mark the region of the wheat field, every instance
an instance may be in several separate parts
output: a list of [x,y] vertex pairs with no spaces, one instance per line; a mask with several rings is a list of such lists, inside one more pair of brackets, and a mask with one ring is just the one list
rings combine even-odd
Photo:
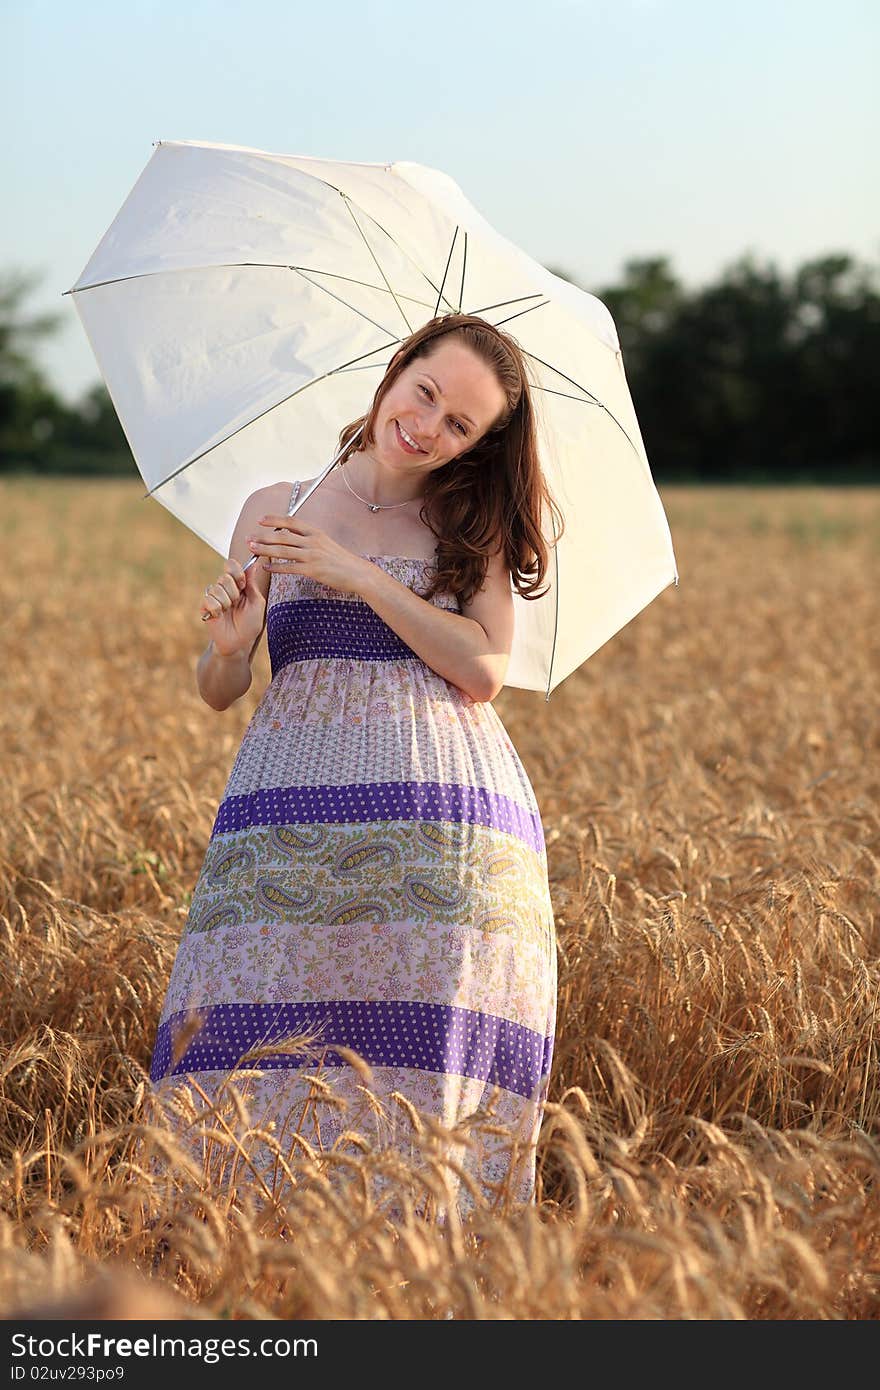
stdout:
[[[326,1319],[875,1319],[880,1307],[880,1102],[878,730],[880,491],[838,489],[662,489],[681,578],[550,695],[505,689],[495,703],[535,787],[546,836],[559,948],[558,1035],[533,1208],[481,1204],[464,1220],[432,1221],[445,1182],[436,1133],[422,1123],[423,1165],[392,1165],[364,1148],[345,1158],[299,1151],[285,1159],[291,1183],[285,1203],[255,1208],[217,1173],[247,1172],[250,1117],[233,1085],[227,1113],[191,1112],[220,1168],[198,1167],[152,1108],[145,1081],[165,986],[221,793],[243,732],[270,674],[263,643],[249,694],[221,715],[199,700],[193,670],[206,641],[197,603],[218,559],[130,481],[8,479],[0,484],[3,634],[0,871],[3,1001],[0,1065],[0,1313],[63,1316]],[[403,1218],[389,1221],[377,1196],[379,1178],[397,1191]]]

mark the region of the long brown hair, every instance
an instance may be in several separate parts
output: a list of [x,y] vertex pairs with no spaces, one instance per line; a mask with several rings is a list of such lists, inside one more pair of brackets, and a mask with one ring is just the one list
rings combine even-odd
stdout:
[[[427,475],[424,501],[418,515],[438,539],[435,567],[426,598],[447,589],[467,603],[483,585],[490,555],[503,545],[506,564],[518,593],[527,600],[543,597],[537,588],[544,581],[548,564],[548,547],[540,526],[545,504],[560,526],[550,543],[556,545],[564,529],[564,520],[549,491],[538,458],[535,418],[524,356],[514,338],[475,315],[451,314],[431,319],[401,344],[377,389],[370,411],[344,427],[339,436],[342,464],[359,447],[375,445],[374,426],[381,401],[405,368],[417,358],[429,357],[442,336],[453,333],[492,368],[506,398],[506,407],[494,425],[473,447]],[[359,439],[354,438],[361,424],[365,427]]]

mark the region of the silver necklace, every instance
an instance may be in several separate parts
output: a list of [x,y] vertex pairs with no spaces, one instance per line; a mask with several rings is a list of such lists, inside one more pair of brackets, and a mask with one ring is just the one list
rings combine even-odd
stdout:
[[356,498],[364,503],[374,513],[380,510],[393,509],[406,505],[410,502],[419,499],[408,499],[404,502],[399,504],[378,504],[372,503],[358,495],[351,485],[344,471],[344,463],[340,461],[340,469],[342,470],[343,478],[349,490]]

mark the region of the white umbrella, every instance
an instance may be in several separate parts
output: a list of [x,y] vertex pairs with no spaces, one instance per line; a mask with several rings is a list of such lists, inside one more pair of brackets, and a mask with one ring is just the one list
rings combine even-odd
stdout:
[[550,491],[566,519],[565,535],[552,550],[546,596],[534,601],[514,595],[515,631],[505,684],[549,692],[678,578],[667,519],[652,479],[610,313],[597,298],[558,278],[492,229],[447,175],[416,163],[366,164],[273,154],[240,146],[161,140],[70,293],[149,494],[225,558],[241,505],[258,486],[326,474],[336,457],[340,427],[365,413],[399,343],[434,315],[455,312],[473,313],[510,332],[524,351],[532,376],[541,462]]

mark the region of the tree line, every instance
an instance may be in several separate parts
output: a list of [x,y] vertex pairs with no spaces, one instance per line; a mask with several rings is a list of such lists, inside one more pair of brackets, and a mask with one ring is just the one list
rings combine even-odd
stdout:
[[[747,254],[723,271],[715,283],[686,290],[666,257],[627,260],[618,284],[588,288],[608,306],[618,329],[626,374],[655,481],[873,483],[880,479],[880,450],[873,425],[876,367],[880,357],[880,280],[877,266],[861,263],[847,253],[832,253],[810,260],[788,276]],[[59,397],[34,357],[35,344],[59,330],[61,314],[26,315],[24,305],[36,282],[33,274],[15,270],[0,275],[0,472],[120,476],[137,471],[108,392],[99,380],[72,406]],[[554,273],[578,285],[568,272],[552,266]]]

